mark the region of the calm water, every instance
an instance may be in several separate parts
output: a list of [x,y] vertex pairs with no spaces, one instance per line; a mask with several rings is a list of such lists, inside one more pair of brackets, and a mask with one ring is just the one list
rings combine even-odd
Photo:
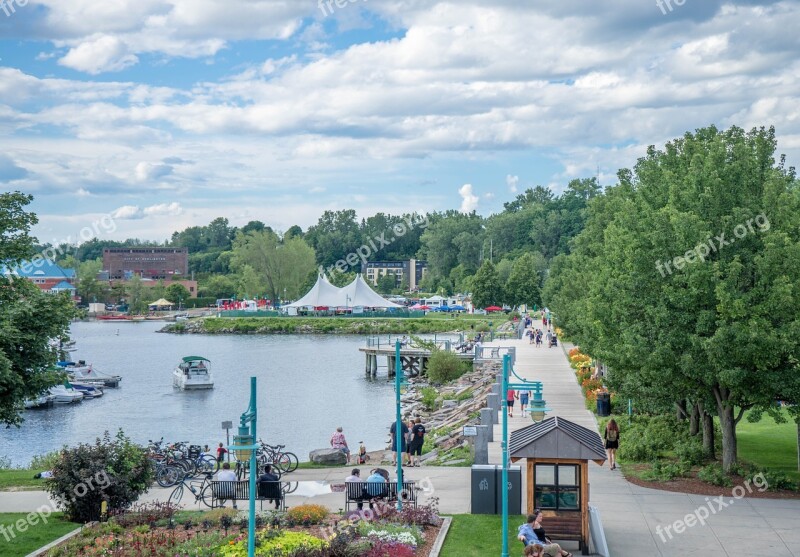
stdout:
[[[220,423],[226,419],[235,423],[248,404],[250,376],[258,377],[258,433],[267,442],[285,444],[303,460],[308,460],[308,451],[329,446],[330,434],[341,424],[352,449],[362,439],[370,451],[385,446],[388,428],[394,417],[394,390],[381,369],[377,380],[367,380],[364,371],[364,356],[358,350],[365,342],[363,337],[314,335],[234,336],[171,335],[154,333],[164,325],[160,322],[124,323],[80,322],[72,325],[72,338],[76,340],[78,351],[70,353],[73,360],[84,359],[100,371],[124,376],[120,389],[107,389],[103,397],[78,404],[25,412],[25,421],[21,427],[0,430],[0,454],[10,457],[14,464],[27,465],[33,455],[55,450],[64,444],[93,441],[106,430],[123,429],[135,442],[146,443],[148,439],[178,440],[214,446],[226,438]],[[210,359],[215,382],[214,390],[203,392],[181,392],[172,388],[172,371],[183,356],[200,355]]]

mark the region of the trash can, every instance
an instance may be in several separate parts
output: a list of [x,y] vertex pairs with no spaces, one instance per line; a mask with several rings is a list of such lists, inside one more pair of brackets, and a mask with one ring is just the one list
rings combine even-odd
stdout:
[[597,415],[600,417],[605,417],[610,416],[611,412],[610,393],[606,392],[602,392],[597,394]]
[[[520,466],[509,466],[508,473],[508,515],[518,515],[522,514],[521,508],[522,492],[521,486],[522,482]],[[496,514],[502,514],[502,466],[497,466],[496,475]]]
[[496,485],[497,465],[473,465],[471,468],[471,514],[496,514]]

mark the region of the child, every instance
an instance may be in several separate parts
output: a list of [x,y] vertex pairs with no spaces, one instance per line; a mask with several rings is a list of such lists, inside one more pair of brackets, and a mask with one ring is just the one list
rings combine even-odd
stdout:
[[369,460],[369,456],[363,441],[359,441],[358,464],[366,464]]

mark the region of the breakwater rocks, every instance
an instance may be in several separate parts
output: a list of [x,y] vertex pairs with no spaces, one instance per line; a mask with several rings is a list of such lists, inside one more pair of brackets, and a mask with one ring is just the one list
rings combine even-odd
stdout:
[[503,368],[500,360],[476,362],[472,371],[467,373],[452,384],[442,386],[432,387],[421,382],[411,384],[409,392],[401,399],[405,419],[410,420],[419,417],[431,436],[433,447],[431,451],[422,456],[422,463],[435,463],[443,465],[452,465],[463,464],[462,460],[447,460],[447,452],[456,448],[469,446],[469,440],[462,435],[464,425],[480,425],[480,410],[486,406],[486,397],[490,393],[497,374]]

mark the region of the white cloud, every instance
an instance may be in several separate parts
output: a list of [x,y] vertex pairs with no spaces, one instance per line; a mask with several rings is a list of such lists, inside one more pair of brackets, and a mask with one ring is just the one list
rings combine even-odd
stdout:
[[509,174],[506,177],[506,183],[510,192],[515,194],[518,190],[518,186],[519,180],[518,176],[513,176]]
[[462,201],[460,211],[465,213],[469,213],[477,209],[479,200],[479,198],[473,191],[473,186],[470,184],[465,184],[457,191],[462,198]]
[[104,72],[119,71],[137,63],[138,57],[130,53],[126,44],[118,37],[106,35],[98,35],[70,49],[65,56],[59,59],[58,63],[69,68],[95,75]]
[[148,217],[171,216],[177,216],[183,214],[183,208],[177,201],[170,203],[165,203],[149,206],[142,209],[138,206],[130,205],[123,206],[118,208],[111,213],[113,218],[121,220],[139,220]]
[[135,220],[143,218],[144,216],[139,206],[126,205],[120,207],[113,211],[112,211],[111,215],[114,219],[125,220]]
[[182,214],[183,210],[180,204],[176,202],[166,203],[146,207],[142,212],[145,216],[176,216]]

